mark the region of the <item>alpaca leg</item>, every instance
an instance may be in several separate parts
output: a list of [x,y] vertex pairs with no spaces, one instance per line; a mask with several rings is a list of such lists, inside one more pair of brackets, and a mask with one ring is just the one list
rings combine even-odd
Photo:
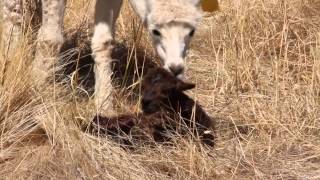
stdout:
[[2,5],[2,10],[3,22],[2,27],[3,25],[3,30],[1,39],[1,43],[3,46],[5,51],[10,55],[15,49],[19,43],[21,39],[22,33],[22,24],[23,20],[22,9],[22,0],[3,0]]
[[63,22],[65,6],[66,0],[42,0],[42,25],[39,31],[37,39],[37,43],[35,60],[33,66],[33,72],[32,70],[34,81],[37,87],[39,87],[44,84],[47,78],[54,75],[54,66],[61,46],[63,42]]
[[111,42],[113,38],[114,29],[114,25],[119,13],[122,2],[122,0],[97,0],[95,10],[95,22],[94,33],[91,44],[95,63],[95,69],[94,67],[95,75],[95,102],[98,113],[103,114],[107,114],[113,111],[111,94],[112,90],[111,79],[112,72],[111,67],[111,53],[112,47]]

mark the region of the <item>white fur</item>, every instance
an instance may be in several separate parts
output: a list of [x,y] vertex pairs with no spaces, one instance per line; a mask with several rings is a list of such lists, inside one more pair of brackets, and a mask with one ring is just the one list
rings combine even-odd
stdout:
[[94,52],[97,52],[103,50],[106,42],[108,42],[112,40],[112,33],[109,25],[103,22],[99,22],[99,23],[95,25],[94,30],[94,36],[93,34],[91,45]]

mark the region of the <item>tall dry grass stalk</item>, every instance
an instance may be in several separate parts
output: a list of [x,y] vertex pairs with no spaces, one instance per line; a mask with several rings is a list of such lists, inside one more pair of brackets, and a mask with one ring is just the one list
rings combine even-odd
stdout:
[[[48,87],[45,91],[38,92],[33,89],[28,75],[32,57],[30,53],[33,47],[24,40],[12,57],[6,61],[1,53],[1,69],[5,69],[0,75],[4,80],[0,88],[0,177],[6,179],[49,179],[186,179],[319,179],[320,168],[320,3],[316,0],[294,0],[290,1],[278,0],[267,1],[261,0],[221,1],[221,11],[206,15],[192,44],[188,59],[188,78],[197,83],[197,88],[191,93],[217,120],[217,146],[211,149],[190,140],[177,137],[172,147],[159,145],[155,147],[139,146],[133,151],[124,150],[117,144],[105,138],[94,137],[81,130],[81,125],[91,119],[94,113],[91,92],[81,82],[73,79],[72,86],[57,82]],[[155,58],[154,54],[145,32],[140,27],[130,10],[126,3],[118,22],[117,41],[125,45],[123,57],[131,62],[124,68],[128,79],[135,79],[129,83],[119,83],[123,87],[116,103],[120,112],[138,108],[137,101],[128,100],[137,87],[135,82],[141,77],[140,71],[129,71],[130,67],[137,68],[139,59]],[[73,39],[71,45],[75,46],[62,55],[67,59],[80,63],[89,56],[77,53],[88,49],[87,38],[92,33],[84,23],[90,22],[88,14],[90,7],[87,1],[68,1],[66,20],[66,40]],[[69,72],[69,79],[75,78],[75,71]]]

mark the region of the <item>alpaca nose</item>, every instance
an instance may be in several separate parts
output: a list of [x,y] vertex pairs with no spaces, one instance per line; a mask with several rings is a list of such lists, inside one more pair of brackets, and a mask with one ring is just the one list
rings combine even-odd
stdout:
[[171,72],[172,72],[174,76],[177,76],[183,73],[184,71],[184,67],[181,65],[171,65],[169,68]]

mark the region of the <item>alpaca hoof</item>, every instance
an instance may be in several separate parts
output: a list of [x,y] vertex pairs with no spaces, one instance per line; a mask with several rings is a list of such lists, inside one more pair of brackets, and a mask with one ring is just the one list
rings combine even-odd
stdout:
[[215,138],[213,134],[212,133],[214,132],[207,130],[209,131],[205,131],[201,138],[202,142],[207,145],[211,147],[214,147],[215,143]]

